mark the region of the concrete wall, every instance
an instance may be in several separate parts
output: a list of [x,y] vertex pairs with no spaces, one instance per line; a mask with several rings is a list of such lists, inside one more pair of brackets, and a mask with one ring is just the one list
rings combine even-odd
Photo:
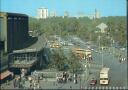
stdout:
[[0,50],[0,66],[1,64],[0,69],[0,73],[8,69],[8,56],[6,55],[4,55],[4,51],[2,50]]

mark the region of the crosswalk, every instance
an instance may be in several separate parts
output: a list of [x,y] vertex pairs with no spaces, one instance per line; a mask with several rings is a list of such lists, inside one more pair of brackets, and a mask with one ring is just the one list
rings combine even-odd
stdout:
[[100,90],[98,89],[103,90],[125,90],[127,88],[125,87],[117,87],[105,86],[98,86],[100,87],[95,86],[91,86],[89,87],[85,87],[85,89],[94,90]]

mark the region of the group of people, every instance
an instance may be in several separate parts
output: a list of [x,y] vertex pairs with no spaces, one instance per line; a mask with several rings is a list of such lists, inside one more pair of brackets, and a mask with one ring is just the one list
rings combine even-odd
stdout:
[[14,88],[21,88],[22,87],[21,82],[21,77],[19,77],[21,76],[17,77],[13,80],[13,84]]
[[120,55],[119,57],[119,61],[121,64],[122,61],[126,61],[126,58],[125,58]]
[[[39,81],[34,79],[35,78],[26,77],[22,77],[22,79],[19,75],[19,77],[17,77],[13,80],[13,84],[14,88],[21,88],[19,89],[24,88],[22,89],[27,88],[34,88],[32,89],[37,88],[39,89],[40,88],[39,83]],[[25,84],[25,82],[29,82],[27,83],[28,85]]]
[[66,72],[63,72],[62,76],[61,77],[57,77],[57,82],[60,83],[66,83],[67,81],[71,82],[72,80],[76,85],[78,82],[78,78],[79,78],[77,74],[74,74],[73,77]]
[[69,78],[69,74],[67,72],[63,72],[62,75],[58,75],[57,78],[57,82],[60,83],[66,83],[67,82]]

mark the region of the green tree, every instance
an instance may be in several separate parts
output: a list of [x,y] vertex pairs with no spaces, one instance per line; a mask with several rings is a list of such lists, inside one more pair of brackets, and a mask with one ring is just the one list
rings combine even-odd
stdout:
[[60,48],[59,50],[54,50],[52,56],[51,57],[52,59],[49,65],[49,68],[54,68],[60,71],[63,70],[61,71],[65,70],[65,67],[64,67],[66,63],[67,58],[65,57],[63,52]]

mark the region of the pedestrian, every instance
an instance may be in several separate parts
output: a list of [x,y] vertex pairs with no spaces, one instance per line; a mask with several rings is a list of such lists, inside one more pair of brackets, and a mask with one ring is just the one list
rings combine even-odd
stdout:
[[53,86],[55,86],[55,82],[53,82]]
[[70,89],[72,89],[72,86],[70,86]]
[[83,89],[82,85],[81,88],[82,89]]
[[39,87],[39,82],[37,85],[38,90],[40,86]]
[[13,83],[14,89],[16,86],[16,79],[14,79]]
[[121,63],[121,59],[119,59],[120,64]]
[[7,79],[6,84],[7,85],[9,85],[9,81]]

